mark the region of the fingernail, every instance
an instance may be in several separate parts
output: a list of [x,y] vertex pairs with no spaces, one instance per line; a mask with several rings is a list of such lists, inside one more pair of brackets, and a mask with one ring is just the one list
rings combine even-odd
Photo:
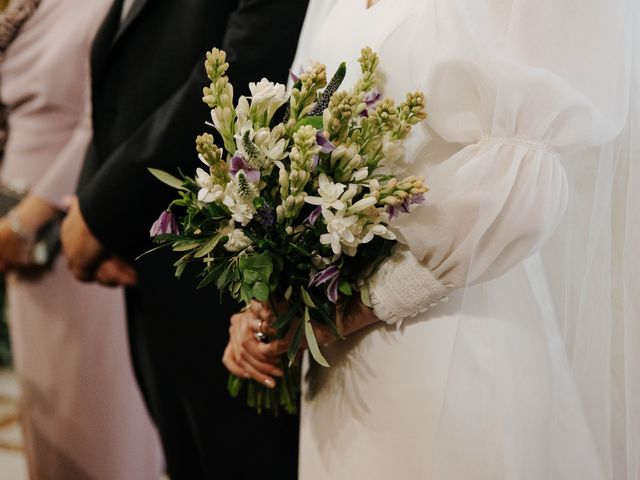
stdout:
[[267,378],[267,379],[264,380],[265,385],[271,388],[275,387],[275,382],[272,380]]
[[277,369],[272,371],[273,375],[281,377],[282,375],[283,377],[283,372],[281,370]]

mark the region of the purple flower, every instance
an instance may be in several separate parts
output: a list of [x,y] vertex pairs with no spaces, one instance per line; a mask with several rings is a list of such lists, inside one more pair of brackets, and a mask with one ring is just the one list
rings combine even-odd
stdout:
[[299,69],[299,74],[295,74],[290,68],[289,72],[290,76],[294,84],[300,79],[300,75],[304,72],[304,70],[301,66]]
[[363,100],[367,106],[368,109],[373,109],[377,104],[380,100],[382,96],[381,92],[376,89],[374,89],[366,94]]
[[230,165],[229,170],[231,174],[234,178],[240,170],[244,171],[247,178],[250,182],[255,183],[259,182],[260,178],[260,171],[252,167],[241,154],[237,153],[232,157]]
[[321,148],[320,153],[329,153],[333,152],[336,148],[326,137],[322,130],[318,130],[316,136],[316,142]]
[[315,286],[319,286],[331,280],[339,275],[339,271],[338,267],[332,265],[318,272],[314,275],[311,278],[308,285],[310,287]]
[[375,109],[375,107],[380,100],[382,96],[380,91],[374,89],[366,94],[363,100],[366,106],[364,110],[359,114],[363,117],[369,117],[369,112]]
[[275,217],[273,209],[269,206],[265,204],[261,207],[257,209],[256,213],[256,217],[255,217],[260,224],[264,229],[268,231],[272,229],[275,223]]
[[328,282],[326,293],[328,299],[333,303],[337,303],[338,297],[338,284],[340,271],[339,271],[338,267],[332,265],[324,269],[312,276],[309,283],[309,287],[322,285]]
[[423,204],[425,200],[425,195],[423,194],[412,196],[410,204],[413,205],[419,204]]
[[162,234],[178,234],[179,232],[176,220],[172,213],[168,210],[162,212],[157,220],[153,224],[150,230],[150,236],[155,237]]
[[306,221],[312,226],[314,225],[316,221],[320,216],[322,212],[322,207],[318,205],[311,213],[307,218]]
[[337,304],[338,300],[338,281],[339,279],[337,275],[335,278],[333,278],[328,286],[326,291],[327,297],[332,303]]
[[387,206],[387,213],[390,219],[394,219],[396,217],[401,213],[410,213],[410,205],[422,204],[425,200],[424,194],[414,196],[410,199],[405,199],[400,205],[396,207],[392,206]]

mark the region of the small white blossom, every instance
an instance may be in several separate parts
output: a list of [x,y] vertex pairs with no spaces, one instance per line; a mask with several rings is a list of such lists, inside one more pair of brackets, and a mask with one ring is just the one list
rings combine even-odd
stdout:
[[228,241],[224,245],[225,249],[230,252],[238,252],[245,249],[247,247],[252,243],[251,239],[247,237],[243,230],[239,229],[232,229],[228,234]]
[[390,240],[396,240],[396,235],[384,225],[380,224],[372,224],[365,226],[365,231],[366,233],[362,239],[360,243],[368,243],[373,239],[374,235],[379,236],[385,239]]
[[201,168],[196,169],[197,179],[196,177],[196,182],[200,189],[198,193],[198,200],[204,203],[211,203],[219,200],[223,197],[224,192],[221,186],[213,183],[213,179],[211,175],[206,172]]
[[287,146],[286,140],[284,138],[280,138],[276,141],[272,132],[272,131],[267,128],[262,128],[256,132],[253,140],[257,146],[258,146],[269,161],[267,167],[270,167],[272,163],[283,159],[289,154],[285,151]]
[[236,126],[235,128],[237,134],[246,126],[249,121],[249,114],[250,106],[248,101],[245,96],[241,96],[238,100],[236,108]]
[[369,174],[368,167],[364,167],[357,170],[352,174],[351,181],[357,182],[361,182],[367,178]]
[[237,193],[237,187],[236,183],[232,181],[227,184],[224,193],[223,203],[230,211],[233,220],[239,223],[243,226],[246,226],[253,218],[255,211],[253,204],[253,195],[244,198],[240,198]]
[[285,85],[273,83],[264,78],[259,83],[250,83],[249,88],[251,92],[251,111],[260,114],[267,113],[269,120],[275,112],[275,111],[287,102],[289,98],[289,92],[286,91]]
[[348,213],[357,213],[362,212],[368,209],[373,206],[377,204],[377,199],[374,197],[365,197],[353,204],[348,208]]
[[307,196],[304,201],[313,205],[318,205],[322,207],[323,211],[329,208],[333,208],[337,210],[343,210],[347,207],[340,198],[345,190],[346,186],[341,183],[334,184],[325,174],[320,174],[319,179],[319,185],[318,192],[321,197]]
[[346,217],[343,209],[335,213],[325,209],[322,213],[326,223],[327,229],[327,233],[320,236],[320,242],[325,245],[330,245],[334,254],[338,254],[341,252],[343,245],[347,247],[357,247],[358,241],[356,237],[357,231],[361,228],[358,224],[358,217],[354,215]]

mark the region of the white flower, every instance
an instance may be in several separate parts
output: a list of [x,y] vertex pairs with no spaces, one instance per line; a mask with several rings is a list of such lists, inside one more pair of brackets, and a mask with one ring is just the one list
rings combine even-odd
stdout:
[[197,168],[196,173],[197,175],[196,182],[200,189],[198,193],[198,200],[204,203],[211,203],[219,200],[223,197],[224,192],[221,186],[213,183],[213,178],[201,168]]
[[384,225],[380,224],[372,224],[365,226],[365,231],[366,233],[360,243],[367,243],[371,241],[375,235],[379,236],[388,240],[396,240],[396,235]]
[[228,107],[217,107],[211,111],[211,116],[214,127],[219,131],[223,132],[227,129],[227,125],[231,127],[232,115],[232,110]]
[[264,78],[259,83],[250,83],[249,86],[251,93],[251,110],[259,114],[267,112],[269,120],[277,109],[284,105],[289,98],[289,92],[286,91],[285,85],[279,84],[275,84]]
[[358,224],[358,217],[354,215],[347,217],[344,216],[345,212],[341,210],[335,213],[325,209],[322,213],[326,223],[328,233],[321,235],[320,242],[325,245],[330,244],[334,254],[340,254],[343,245],[347,247],[357,247],[359,242],[356,237],[357,231],[361,228]]
[[249,114],[250,106],[248,101],[245,96],[240,96],[236,108],[236,133],[238,133],[246,126],[249,119]]
[[365,180],[368,176],[369,174],[368,167],[364,167],[357,170],[352,174],[351,181],[358,182]]
[[273,132],[267,128],[262,128],[256,132],[253,138],[254,143],[259,147],[269,162],[268,163],[267,168],[272,166],[272,163],[283,159],[287,156],[287,152],[285,152],[286,146],[286,140],[283,138],[278,139],[274,138]]
[[362,212],[368,209],[373,206],[377,204],[377,199],[374,197],[365,197],[353,204],[348,208],[348,213],[357,213]]
[[230,211],[233,220],[239,223],[243,226],[246,226],[253,218],[255,211],[253,204],[253,199],[256,195],[250,195],[245,198],[240,198],[237,193],[237,184],[233,181],[227,184],[224,193],[223,203]]
[[329,208],[333,208],[337,210],[343,210],[347,207],[340,198],[345,190],[346,186],[341,183],[334,184],[325,174],[320,174],[319,179],[319,185],[318,192],[321,197],[307,196],[304,201],[313,205],[319,205],[322,207],[323,211]]
[[249,246],[252,242],[250,238],[246,236],[243,230],[239,229],[232,229],[228,234],[228,241],[224,245],[225,249],[230,252],[238,252],[244,249]]

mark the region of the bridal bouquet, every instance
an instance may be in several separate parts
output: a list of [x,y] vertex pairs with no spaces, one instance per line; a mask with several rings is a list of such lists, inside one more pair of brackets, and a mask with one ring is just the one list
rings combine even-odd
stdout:
[[[340,337],[334,321],[337,310],[351,297],[358,295],[366,305],[371,305],[364,282],[389,254],[396,237],[389,227],[393,218],[422,202],[426,191],[422,177],[394,178],[393,163],[403,155],[402,142],[413,126],[425,118],[423,93],[410,93],[400,105],[382,96],[377,88],[378,55],[366,47],[359,58],[361,77],[351,90],[338,91],[347,71],[343,63],[329,82],[324,64],[315,63],[299,74],[291,91],[266,79],[250,84],[251,98],[240,97],[234,106],[225,52],[215,49],[208,53],[205,65],[211,85],[204,89],[204,101],[211,109],[212,124],[225,147],[216,146],[213,135],[206,133],[196,138],[196,150],[205,167],[197,169],[195,177],[177,178],[165,172],[151,169],[156,178],[177,189],[179,194],[150,230],[156,242],[183,254],[175,265],[179,277],[188,263],[197,261],[202,267],[200,288],[215,282],[217,288],[248,304],[253,298],[263,302],[286,302],[290,307],[274,323],[279,338],[292,335],[287,358],[283,358],[284,377],[273,391],[255,382],[231,376],[228,387],[235,397],[247,383],[248,404],[258,409],[296,411],[299,379],[295,360],[304,340],[315,362],[328,367],[314,334],[313,323],[329,327]],[[175,206],[181,209],[178,221],[171,211]]]

